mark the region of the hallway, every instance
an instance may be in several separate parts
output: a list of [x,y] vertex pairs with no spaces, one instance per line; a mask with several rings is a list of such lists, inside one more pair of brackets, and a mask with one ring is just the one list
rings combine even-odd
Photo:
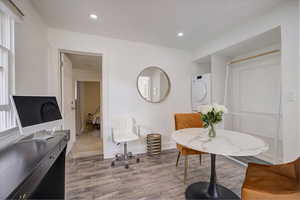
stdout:
[[100,137],[100,130],[92,130],[94,131],[84,133],[78,136],[77,135],[76,141],[71,151],[72,155],[73,158],[77,158],[90,156],[101,155],[104,153],[102,151],[103,147],[102,140]]

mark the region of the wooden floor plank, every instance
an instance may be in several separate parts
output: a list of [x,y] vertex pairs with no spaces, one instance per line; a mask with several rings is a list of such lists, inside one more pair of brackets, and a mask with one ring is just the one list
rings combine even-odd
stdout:
[[[67,159],[66,168],[66,199],[117,200],[169,200],[184,199],[184,194],[186,187],[192,183],[200,181],[208,181],[210,174],[210,159],[209,155],[204,155],[202,165],[199,165],[198,156],[190,156],[189,161],[188,178],[186,186],[183,183],[183,173],[184,167],[182,158],[177,169],[175,166],[177,151],[171,151],[163,152],[160,157],[151,157],[144,155],[141,156],[141,163],[130,165],[130,169],[126,169],[122,166],[113,168],[110,167],[111,159],[103,160],[99,156],[95,156],[73,159]],[[244,178],[246,168],[233,161],[221,156],[217,156],[217,168],[218,182],[232,190],[237,194],[240,195],[241,186]]]

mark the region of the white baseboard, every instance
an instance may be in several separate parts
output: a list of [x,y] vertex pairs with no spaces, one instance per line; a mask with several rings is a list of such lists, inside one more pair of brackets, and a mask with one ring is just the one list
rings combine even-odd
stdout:
[[66,155],[67,154],[68,156],[68,154],[71,150],[74,145],[75,141],[74,140],[70,140],[67,145]]

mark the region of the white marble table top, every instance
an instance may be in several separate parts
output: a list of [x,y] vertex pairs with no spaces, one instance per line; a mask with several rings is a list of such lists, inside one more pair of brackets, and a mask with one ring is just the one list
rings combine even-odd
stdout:
[[176,131],[172,134],[172,138],[174,139],[176,143],[180,144],[188,148],[209,153],[228,156],[252,156],[257,155],[263,152],[268,150],[269,146],[262,140],[256,137],[246,134],[227,130],[221,129],[216,129],[216,137],[211,139],[208,136],[208,130],[201,128],[190,128],[188,129],[183,129]]

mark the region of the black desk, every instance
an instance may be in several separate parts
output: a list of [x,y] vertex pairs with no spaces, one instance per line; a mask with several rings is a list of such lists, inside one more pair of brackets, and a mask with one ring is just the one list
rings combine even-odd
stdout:
[[0,151],[0,199],[64,199],[65,177],[65,158],[67,143],[69,139],[69,131],[60,131],[60,133],[55,134],[55,137],[44,141],[35,140],[33,141],[21,141],[15,144],[13,144]]

